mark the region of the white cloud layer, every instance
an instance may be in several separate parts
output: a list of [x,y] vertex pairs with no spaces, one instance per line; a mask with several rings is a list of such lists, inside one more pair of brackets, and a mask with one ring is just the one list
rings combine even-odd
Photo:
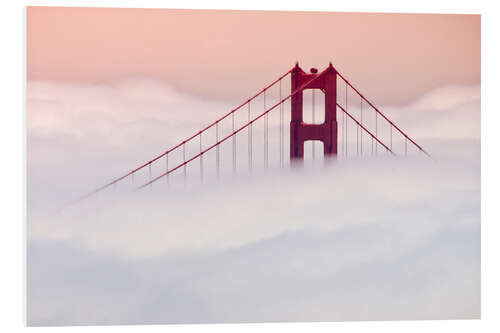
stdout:
[[[53,216],[48,211],[124,172],[188,136],[232,107],[178,93],[163,83],[149,80],[132,80],[109,85],[86,85],[50,82],[28,82],[28,323],[36,325],[343,320],[376,320],[476,318],[480,315],[480,104],[479,87],[443,87],[406,106],[382,108],[387,114],[418,140],[434,157],[435,162],[416,156],[406,158],[358,158],[321,165],[306,164],[305,169],[260,170],[258,156],[252,177],[242,171],[235,178],[225,173],[220,184],[213,180],[213,157],[206,156],[204,184],[200,186],[198,164],[189,168],[190,182],[182,186],[182,170],[169,188],[164,181],[148,190],[128,195],[129,183]],[[246,132],[237,141],[241,167],[246,165]],[[277,139],[271,138],[271,155],[278,149]],[[147,179],[146,173],[136,175],[136,184]],[[162,172],[163,164],[152,169],[154,174]],[[255,126],[255,138],[264,134]],[[230,154],[231,143],[221,149]],[[271,126],[277,127],[277,118],[271,118]]]

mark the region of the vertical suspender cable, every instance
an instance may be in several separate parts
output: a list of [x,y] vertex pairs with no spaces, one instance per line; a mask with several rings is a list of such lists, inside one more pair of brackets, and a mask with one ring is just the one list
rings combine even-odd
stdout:
[[[265,113],[264,120],[264,166],[267,167],[268,151],[267,152],[268,146],[268,115],[269,114]],[[263,93],[264,105],[264,113],[266,110],[266,91],[265,89]]]
[[[346,120],[344,124],[345,128],[344,134],[345,138],[344,142],[345,146],[345,156],[347,159],[347,123],[348,119],[346,116]],[[346,112],[348,109],[348,101],[347,97],[348,93],[347,81],[345,84],[345,106]]]
[[[315,89],[312,89],[312,123],[315,124]],[[313,161],[315,158],[315,142],[313,139],[312,144],[312,155]]]
[[183,160],[184,166],[183,164],[184,178],[184,184],[186,181],[187,170],[186,166],[187,166],[185,162],[186,162],[185,153],[185,140],[183,143]]
[[356,152],[358,156],[360,153],[360,146],[359,148],[360,142],[360,128],[359,124],[355,122],[356,130]]
[[169,182],[169,172],[168,174],[169,166],[169,161],[168,154],[166,154],[166,173],[167,171],[166,179],[168,185]]
[[248,164],[249,170],[251,173],[252,167],[252,126],[250,108],[250,100],[248,103],[248,124],[249,122],[248,131]]
[[282,150],[282,159],[281,157],[282,162],[282,166],[284,166],[285,160],[285,124],[285,100],[282,104]]
[[374,152],[374,146],[373,148],[374,144],[374,139],[372,134],[371,139],[371,152],[372,156]]
[[[375,112],[375,135],[378,139],[378,114],[379,113]],[[378,144],[376,144],[375,147],[375,151],[377,154],[378,150]]]
[[347,126],[349,118],[347,117],[346,116],[345,127],[345,157],[347,158],[348,151],[347,146]]
[[360,126],[356,125],[356,154],[359,155],[359,127]]
[[284,166],[285,160],[285,124],[285,100],[282,104],[282,159],[282,166]]
[[216,172],[217,180],[219,180],[220,174],[220,145],[218,144],[219,140],[219,121],[217,121],[216,124],[216,144],[217,142],[216,151]]
[[232,114],[232,141],[233,155],[232,153],[233,161],[232,163],[233,167],[233,173],[235,173],[236,169],[236,148],[235,133],[235,126],[234,111]]
[[[149,180],[150,182],[152,178],[151,171],[151,161],[149,164]],[[152,183],[150,187],[151,189],[152,187]]]
[[203,156],[202,151],[203,153],[202,144],[202,132],[200,131],[199,137],[200,155],[200,182],[203,183]]
[[390,148],[392,152],[392,127],[393,127],[391,122],[390,125]]
[[[361,156],[363,153],[363,132],[361,129],[360,134],[360,148]],[[361,125],[363,125],[363,100],[361,97],[360,101],[361,99]]]
[[356,127],[356,154],[359,155],[359,125],[355,123],[354,124]]
[[[281,103],[280,106],[280,152],[280,167],[283,167],[283,103]],[[280,78],[279,83],[279,99],[281,102],[282,98],[282,82]]]
[[341,131],[341,146],[340,144],[341,150],[341,154],[343,157],[344,153],[344,118],[345,116],[343,110],[341,113],[341,127],[340,125]]

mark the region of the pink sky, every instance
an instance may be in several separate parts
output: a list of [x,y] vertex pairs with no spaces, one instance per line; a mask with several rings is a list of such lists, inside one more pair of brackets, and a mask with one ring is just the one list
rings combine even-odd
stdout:
[[289,68],[298,60],[305,70],[312,66],[322,68],[330,62],[378,104],[407,102],[432,89],[448,84],[480,84],[480,15],[383,14],[308,12],[234,11],[39,7],[27,7],[27,72],[29,80],[54,80],[88,82],[112,81],[132,77],[150,77],[163,80],[181,90],[208,98],[241,101]]

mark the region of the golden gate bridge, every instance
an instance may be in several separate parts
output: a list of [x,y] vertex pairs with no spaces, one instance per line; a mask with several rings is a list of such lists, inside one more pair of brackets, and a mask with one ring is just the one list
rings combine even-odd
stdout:
[[[258,124],[262,126],[263,134],[262,143],[263,151],[261,156],[264,168],[269,167],[269,131],[269,116],[272,111],[279,114],[279,139],[272,143],[279,146],[278,162],[279,167],[285,167],[285,141],[289,146],[289,161],[291,165],[301,164],[304,159],[304,144],[309,141],[323,142],[323,157],[336,159],[351,156],[370,156],[384,153],[392,156],[407,155],[411,149],[430,157],[426,151],[384,114],[340,73],[330,63],[321,73],[313,67],[308,74],[297,64],[238,106],[176,145],[80,198],[79,201],[122,182],[133,184],[135,191],[151,186],[164,178],[168,184],[171,175],[182,170],[184,181],[187,176],[188,170],[197,160],[201,182],[204,175],[204,158],[210,153],[215,153],[214,162],[216,177],[220,178],[221,162],[221,145],[226,144],[231,146],[232,157],[231,166],[233,172],[237,171],[237,161],[243,154],[237,154],[237,138],[245,137],[247,170],[251,172],[256,163],[255,129]],[[311,122],[304,120],[304,92],[311,90]],[[285,109],[288,104],[290,108],[290,117],[289,138],[285,138]],[[136,185],[133,177],[144,170],[149,174],[146,180]],[[320,104],[324,104],[324,120],[318,123],[316,110]],[[158,174],[153,175],[151,166],[162,163],[162,168]],[[290,92],[284,93],[284,81],[289,81]],[[196,150],[187,151],[187,145],[195,146]],[[312,148],[312,157],[316,155],[314,142]],[[238,125],[236,121],[237,116],[244,120]],[[278,101],[269,102],[273,98]]]

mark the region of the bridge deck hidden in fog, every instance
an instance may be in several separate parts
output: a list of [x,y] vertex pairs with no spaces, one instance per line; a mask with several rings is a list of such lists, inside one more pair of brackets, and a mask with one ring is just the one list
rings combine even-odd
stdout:
[[[207,166],[215,171],[215,175],[219,178],[222,167],[229,168],[234,172],[242,165],[241,159],[244,158],[245,167],[249,172],[255,167],[269,167],[270,158],[280,167],[284,167],[285,162],[291,164],[302,163],[304,159],[304,146],[307,141],[322,142],[324,157],[340,159],[349,156],[368,156],[382,153],[392,155],[406,155],[411,151],[425,154],[430,157],[428,153],[385,115],[342,75],[331,64],[321,72],[312,67],[308,74],[298,64],[238,106],[185,140],[132,170],[88,194],[86,197],[124,181],[134,185],[134,176],[144,169],[148,175],[145,181],[134,186],[138,189],[150,186],[164,178],[168,184],[170,176],[182,172],[185,181],[189,169],[195,166],[202,182]],[[270,140],[269,118],[271,114],[279,116],[279,140]],[[310,122],[305,121],[305,93],[310,93]],[[317,122],[316,109],[324,103],[324,120]],[[224,152],[231,151],[232,161],[222,163],[223,155],[221,151],[224,144]],[[285,137],[285,118],[290,119],[289,138]],[[160,163],[160,172],[154,176],[151,167]],[[284,82],[290,87],[290,94],[283,94]],[[289,147],[289,160],[285,158],[285,141]],[[316,157],[315,144],[312,143],[312,158]],[[243,152],[238,148],[242,141],[246,145]],[[270,145],[274,145],[276,154],[270,154]],[[285,109],[289,105],[290,113],[286,114]],[[213,154],[211,162],[207,158],[209,154]],[[262,146],[263,151],[253,151]]]

